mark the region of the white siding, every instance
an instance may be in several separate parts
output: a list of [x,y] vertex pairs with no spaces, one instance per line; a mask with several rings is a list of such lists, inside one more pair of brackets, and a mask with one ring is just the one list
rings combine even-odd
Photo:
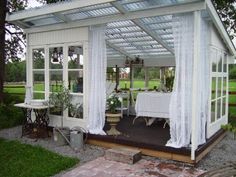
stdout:
[[29,46],[42,45],[48,44],[67,43],[71,43],[80,41],[87,41],[88,39],[88,29],[87,27],[83,27],[84,28],[63,29],[65,30],[52,31],[37,33],[30,33],[29,36],[29,40],[28,44]]
[[211,24],[210,27],[210,45],[215,47],[221,50],[227,51],[227,49],[222,38],[219,34],[217,30],[213,24]]

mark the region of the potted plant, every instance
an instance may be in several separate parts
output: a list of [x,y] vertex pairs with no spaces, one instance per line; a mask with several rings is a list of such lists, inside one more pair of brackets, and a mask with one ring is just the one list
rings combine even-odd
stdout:
[[227,131],[232,132],[234,141],[236,138],[236,126],[235,126],[230,123],[229,123],[225,125],[220,126],[222,127],[221,128]]
[[56,111],[60,112],[61,116],[61,127],[57,127],[57,126],[53,129],[54,139],[59,145],[63,145],[67,143],[69,143],[70,130],[68,127],[64,127],[63,120],[63,113],[66,109],[70,108],[73,109],[73,105],[71,103],[71,96],[69,95],[69,91],[67,88],[63,87],[62,86],[62,90],[58,92],[52,92],[49,98],[49,103],[50,107],[54,109]]
[[109,124],[110,124],[111,128],[111,129],[107,131],[107,134],[110,135],[119,135],[121,134],[116,128],[117,123],[120,121],[121,113],[117,112],[116,108],[117,108],[121,106],[121,102],[117,96],[115,95],[111,95],[107,100],[107,105],[106,118],[108,119],[106,119]]

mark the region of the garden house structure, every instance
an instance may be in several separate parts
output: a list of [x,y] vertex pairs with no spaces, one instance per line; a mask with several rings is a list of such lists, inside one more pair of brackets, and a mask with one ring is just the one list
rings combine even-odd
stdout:
[[[138,57],[143,60],[143,66],[175,66],[174,86],[169,105],[170,131],[170,139],[164,148],[149,151],[143,147],[143,153],[152,154],[163,157],[190,162],[198,162],[223,135],[219,133],[221,125],[228,123],[228,65],[233,61],[236,51],[211,1],[207,0],[70,0],[58,3],[12,13],[7,15],[7,21],[16,24],[23,28],[26,35],[27,47],[27,85],[31,86],[34,98],[43,98],[48,99],[51,92],[58,91],[62,83],[69,88],[73,97],[73,104],[77,105],[77,114],[70,110],[64,111],[64,125],[71,127],[78,125],[88,129],[91,134],[104,134],[106,95],[105,91],[107,66],[117,67],[124,67],[126,62]],[[51,109],[50,114],[50,126],[60,125],[60,117]],[[177,154],[173,150],[186,148],[189,153]],[[79,87],[74,82],[83,82],[83,87]],[[154,136],[152,141],[159,141]]]

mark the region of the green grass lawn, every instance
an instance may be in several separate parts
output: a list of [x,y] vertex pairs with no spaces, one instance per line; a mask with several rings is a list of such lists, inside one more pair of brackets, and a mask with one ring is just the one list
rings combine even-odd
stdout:
[[[24,86],[14,85],[12,86],[8,85],[8,86],[4,88],[4,91],[9,93],[24,96],[25,92],[25,90]],[[134,80],[134,88],[144,88],[145,86],[145,82],[142,80]],[[155,85],[158,89],[160,82],[159,80],[151,80],[150,82],[149,80],[149,84],[148,88],[151,89],[153,89]],[[130,82],[127,80],[120,80],[120,84],[119,87],[121,88],[125,88],[125,84],[127,89],[130,87]],[[229,81],[229,91],[236,91],[236,81]],[[40,91],[44,90],[44,85],[39,83],[37,84],[35,84],[35,86],[34,90],[36,91]],[[229,114],[236,117],[236,108],[234,107],[229,107]],[[229,95],[229,103],[236,103],[236,95]],[[44,95],[39,93],[35,93],[34,96],[36,98],[44,98]]]
[[79,160],[75,158],[65,157],[60,155],[44,149],[38,146],[34,146],[23,144],[19,142],[15,141],[8,141],[0,138],[0,161],[1,159],[0,168],[0,176],[5,177],[48,177],[56,174],[63,170],[67,169],[73,166],[79,162]]

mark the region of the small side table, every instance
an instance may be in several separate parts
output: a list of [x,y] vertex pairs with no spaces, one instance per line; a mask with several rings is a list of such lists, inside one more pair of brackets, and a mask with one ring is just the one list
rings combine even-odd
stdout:
[[[36,128],[38,132],[39,129],[42,128],[46,130],[47,131],[47,135],[49,136],[48,131],[49,118],[47,112],[48,114],[48,109],[49,107],[45,105],[33,105],[22,103],[17,104],[13,105],[20,108],[22,108],[23,112],[24,112],[25,118],[23,122],[22,129],[22,136],[32,133],[34,128]],[[35,113],[35,121],[32,121],[31,115],[32,111]],[[40,135],[37,132],[37,137]]]

